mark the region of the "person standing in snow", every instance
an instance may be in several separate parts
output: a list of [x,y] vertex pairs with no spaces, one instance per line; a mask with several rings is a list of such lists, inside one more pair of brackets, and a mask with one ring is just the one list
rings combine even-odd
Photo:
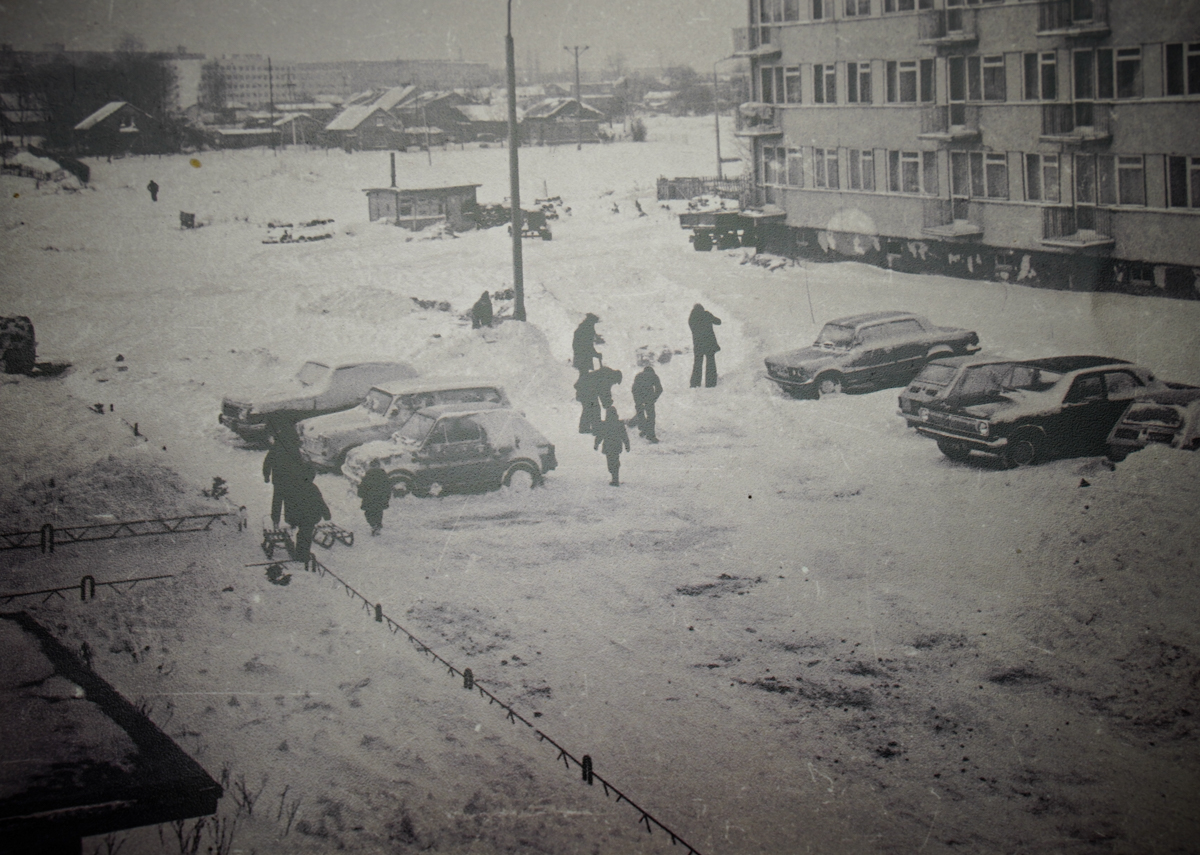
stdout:
[[601,409],[598,396],[598,390],[593,378],[594,372],[587,371],[581,373],[575,384],[576,394],[576,400],[581,404],[582,408],[578,429],[580,434],[594,434],[598,432],[601,421]]
[[389,506],[392,489],[391,484],[378,459],[373,459],[357,490],[357,494],[361,500],[361,505],[373,536],[378,535],[382,527],[383,511]]
[[272,523],[277,529],[280,523],[281,513],[286,503],[290,503],[303,482],[312,478],[314,474],[312,467],[300,454],[298,439],[293,428],[287,425],[277,425],[272,430],[272,445],[264,459],[262,470],[265,483],[274,483],[271,512]]
[[631,387],[636,410],[635,418],[630,422],[638,426],[640,435],[652,443],[657,443],[655,403],[663,391],[661,383],[652,365],[647,365],[635,378]]
[[691,312],[688,321],[693,339],[694,364],[690,382],[691,388],[700,387],[702,378],[706,387],[715,387],[717,383],[715,355],[720,349],[712,326],[721,324],[721,320],[697,303]]
[[147,188],[152,198],[152,202],[156,202],[159,189],[159,186],[152,178],[147,186]]
[[627,430],[623,422],[619,419],[615,406],[608,406],[605,419],[601,424],[594,442],[594,448],[602,450],[606,457],[611,478],[610,485],[619,486],[620,455],[623,450],[630,451],[630,443]]
[[331,513],[318,488],[309,474],[297,487],[294,496],[288,500],[286,511],[286,519],[289,524],[297,526],[294,560],[302,561],[307,565],[311,556],[311,545],[316,525],[322,519],[331,520]]
[[473,306],[471,310],[472,328],[477,329],[484,327],[490,327],[493,320],[493,307],[489,293],[485,290]]
[[592,370],[594,366],[594,359],[602,359],[601,354],[594,348],[597,338],[595,327],[599,320],[598,316],[589,312],[576,330],[573,339],[573,365],[579,372],[581,377]]

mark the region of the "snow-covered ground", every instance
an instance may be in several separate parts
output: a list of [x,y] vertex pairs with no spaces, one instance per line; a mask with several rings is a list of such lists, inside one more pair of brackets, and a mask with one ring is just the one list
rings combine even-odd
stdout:
[[[760,374],[764,355],[810,342],[824,320],[853,312],[900,307],[979,332],[986,351],[1021,357],[1092,352],[1139,361],[1170,379],[1200,384],[1200,304],[893,273],[860,264],[749,265],[747,250],[698,254],[654,195],[658,176],[712,174],[711,124],[702,119],[652,121],[650,142],[521,150],[522,200],[558,194],[572,211],[553,223],[554,240],[523,243],[528,321],[476,332],[461,318],[482,291],[511,288],[510,241],[503,228],[444,237],[369,222],[363,189],[389,184],[387,154],[255,150],[92,163],[93,185],[75,193],[2,177],[4,258],[0,313],[33,318],[42,359],[73,365],[61,378],[4,378],[0,390],[0,526],[7,530],[246,505],[251,529],[0,554],[0,593],[169,572],[176,578],[82,602],[16,600],[75,649],[88,642],[96,669],[229,787],[220,812],[237,823],[233,849],[248,852],[668,852],[671,840],[565,766],[553,749],[454,680],[327,579],[297,571],[285,587],[264,576],[257,523],[270,506],[259,452],[244,447],[216,421],[223,395],[271,386],[311,357],[383,356],[411,361],[422,373],[499,378],[516,406],[557,446],[559,466],[536,491],[394,501],[380,537],[371,539],[345,479],[330,473],[316,479],[338,522],[361,536],[317,557],[393,618],[518,711],[703,853],[1185,851],[1196,848],[1200,758],[1191,722],[1200,701],[1196,563],[1199,455],[1147,449],[1113,468],[1089,457],[1018,470],[950,462],[895,415],[895,389],[810,402],[786,399]],[[663,384],[657,446],[634,439],[618,489],[609,488],[604,459],[576,429],[570,335],[587,311],[599,314],[604,362],[626,373],[616,401],[626,416],[639,352],[655,354]],[[397,155],[401,184],[478,183],[482,203],[507,197],[507,150],[470,148]],[[688,311],[699,301],[721,318],[718,388],[690,390]],[[331,219],[329,241],[268,245],[269,224]],[[126,835],[122,853],[174,851],[151,829]],[[200,494],[219,475],[231,490],[221,503]],[[201,229],[180,230],[178,212],[194,212]]]

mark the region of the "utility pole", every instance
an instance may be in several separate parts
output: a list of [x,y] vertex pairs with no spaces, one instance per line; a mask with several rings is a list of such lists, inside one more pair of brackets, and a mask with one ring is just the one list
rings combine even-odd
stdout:
[[511,213],[510,218],[511,231],[514,291],[513,320],[526,321],[526,314],[524,300],[522,246],[522,215],[520,207],[518,150],[519,144],[519,131],[517,123],[516,98],[516,79],[514,47],[512,32],[512,0],[507,1],[507,31],[505,40],[508,99],[508,121]]
[[577,46],[570,47],[564,46],[564,50],[574,53],[575,63],[575,96],[577,104],[577,151],[582,149],[582,107],[579,62],[579,55],[581,51],[586,51],[589,47],[586,45],[581,47]]
[[[273,95],[273,78],[271,58],[268,55],[268,75],[269,97],[269,111],[271,123],[270,127],[274,130],[275,107]],[[271,136],[273,153],[277,155],[278,153],[274,134]]]

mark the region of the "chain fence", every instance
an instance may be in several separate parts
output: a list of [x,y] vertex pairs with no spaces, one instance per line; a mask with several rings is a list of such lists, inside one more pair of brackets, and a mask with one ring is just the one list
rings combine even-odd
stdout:
[[[511,723],[524,725],[532,731],[539,741],[547,743],[558,752],[557,757],[569,771],[574,766],[580,770],[581,780],[589,785],[600,784],[606,797],[615,796],[617,805],[624,802],[639,814],[638,824],[645,826],[649,834],[656,827],[668,836],[672,844],[686,847],[688,855],[702,855],[696,848],[612,783],[594,770],[593,759],[588,755],[576,756],[502,700],[476,682],[470,668],[459,669],[436,652],[406,628],[384,613],[382,603],[374,603],[313,556],[304,563],[305,570],[316,573],[319,578],[330,578],[343,589],[351,599],[356,600],[375,622],[384,624],[393,635],[403,635],[417,650],[443,667],[451,677],[462,680],[463,688],[477,693],[491,705],[497,705]],[[274,566],[277,578],[286,562],[265,562],[269,569]],[[264,566],[259,563],[245,566]]]
[[55,596],[65,600],[64,592],[79,590],[80,598],[84,602],[95,598],[96,587],[110,587],[122,595],[126,592],[120,589],[119,585],[130,585],[129,590],[133,589],[138,582],[142,582],[174,578],[174,574],[168,574],[98,582],[90,575],[83,576],[78,585],[6,594],[0,594],[0,605],[6,605],[19,598],[44,595],[43,603],[48,601]]
[[241,530],[246,522],[240,513],[223,512],[215,513],[84,525],[55,527],[52,523],[46,523],[36,530],[0,533],[0,551],[31,548],[40,548],[42,553],[53,553],[56,545],[90,542],[137,537],[208,531],[215,522],[233,517]]

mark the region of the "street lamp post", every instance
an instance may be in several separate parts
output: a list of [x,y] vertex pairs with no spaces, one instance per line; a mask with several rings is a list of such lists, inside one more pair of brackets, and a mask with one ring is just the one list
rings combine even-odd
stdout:
[[516,105],[516,88],[515,55],[511,23],[512,0],[507,1],[507,31],[505,40],[508,99],[508,123],[510,180],[512,256],[514,289],[514,300],[513,319],[521,321],[526,321],[523,282],[522,235],[522,215],[520,207],[518,150],[519,144]]
[[582,150],[582,107],[579,62],[579,55],[581,51],[585,51],[589,48],[586,45],[581,47],[577,46],[570,47],[564,46],[564,50],[574,53],[575,63],[575,91],[577,122],[577,151]]

